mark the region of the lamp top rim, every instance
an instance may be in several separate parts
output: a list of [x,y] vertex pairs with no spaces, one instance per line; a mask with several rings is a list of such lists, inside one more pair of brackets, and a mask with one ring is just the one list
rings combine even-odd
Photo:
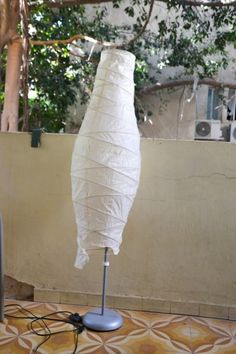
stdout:
[[112,48],[110,49],[106,49],[102,51],[101,55],[103,55],[110,54],[110,53],[119,55],[124,56],[124,55],[130,58],[130,59],[135,60],[136,58],[134,54],[126,50],[120,49]]

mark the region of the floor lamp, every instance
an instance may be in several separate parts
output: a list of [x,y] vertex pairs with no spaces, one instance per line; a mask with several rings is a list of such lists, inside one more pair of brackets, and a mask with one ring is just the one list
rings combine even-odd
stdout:
[[121,315],[112,309],[108,309],[105,307],[106,303],[107,276],[108,266],[109,268],[108,253],[109,249],[105,247],[104,258],[103,280],[102,293],[102,304],[101,308],[97,308],[87,313],[83,317],[83,323],[85,327],[97,331],[110,331],[115,330],[119,328],[123,325],[123,320]]
[[118,254],[122,240],[122,234],[138,188],[140,171],[140,136],[137,126],[134,107],[134,86],[133,77],[135,62],[135,56],[127,51],[115,49],[102,51],[100,62],[98,66],[92,95],[81,127],[76,140],[72,157],[71,175],[72,181],[72,196],[77,226],[77,237],[78,249],[75,266],[82,269],[89,260],[89,253],[101,248],[105,250],[104,259],[102,306],[84,316],[83,320],[86,327],[96,330],[105,331],[113,330],[120,327],[123,321],[120,315],[113,310],[106,309],[105,305],[108,265],[108,250],[112,250],[114,254]]

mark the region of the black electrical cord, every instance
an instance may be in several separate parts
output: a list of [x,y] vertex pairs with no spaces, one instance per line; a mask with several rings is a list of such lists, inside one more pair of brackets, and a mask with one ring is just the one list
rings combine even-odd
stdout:
[[[30,324],[30,328],[33,333],[41,337],[44,337],[43,341],[38,344],[36,348],[32,350],[32,353],[36,353],[40,347],[50,339],[53,335],[71,332],[74,333],[74,348],[72,354],[75,354],[78,347],[78,342],[79,334],[82,333],[85,327],[82,323],[82,318],[77,313],[73,314],[72,312],[66,311],[59,311],[48,314],[44,316],[38,316],[29,310],[25,309],[25,308],[18,304],[9,304],[4,306],[6,308],[15,308],[24,315],[22,316],[17,316],[8,314],[5,310],[5,317],[7,318],[22,319],[26,319],[31,320]],[[74,329],[70,330],[64,330],[52,332],[49,327],[47,321],[59,322],[72,325]],[[58,318],[54,318],[55,315],[64,315],[67,317],[63,319]],[[35,324],[39,324],[41,328],[39,330],[35,328]],[[43,329],[46,333],[40,333]]]

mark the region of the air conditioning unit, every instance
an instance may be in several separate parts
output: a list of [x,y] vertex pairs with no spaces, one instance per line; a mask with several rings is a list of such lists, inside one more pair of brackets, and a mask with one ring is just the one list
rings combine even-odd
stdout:
[[221,127],[221,121],[219,120],[196,120],[195,123],[195,140],[220,140],[221,136],[222,136]]
[[230,125],[230,142],[235,143],[236,143],[236,121],[232,121]]

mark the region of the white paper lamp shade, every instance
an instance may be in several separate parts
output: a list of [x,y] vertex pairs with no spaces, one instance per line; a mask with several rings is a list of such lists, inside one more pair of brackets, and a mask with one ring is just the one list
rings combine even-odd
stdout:
[[102,248],[108,247],[113,250],[113,254],[118,254],[122,240],[122,234],[127,221],[128,215],[134,200],[139,183],[140,167],[140,137],[134,110],[134,87],[133,76],[135,61],[135,56],[127,51],[111,49],[102,52],[96,75],[92,96],[81,127],[75,143],[72,159],[71,173],[72,183],[72,196],[76,218],[78,251],[76,257],[75,266],[81,269],[89,261],[89,252]]

